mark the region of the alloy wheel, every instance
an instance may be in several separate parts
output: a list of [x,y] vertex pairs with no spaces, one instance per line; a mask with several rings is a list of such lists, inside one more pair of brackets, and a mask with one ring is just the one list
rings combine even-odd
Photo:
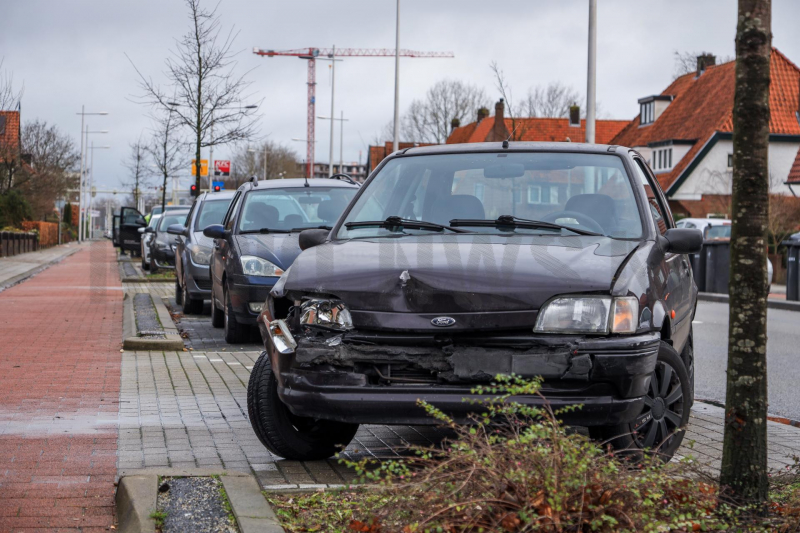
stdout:
[[651,377],[650,386],[645,399],[645,406],[642,412],[632,423],[633,434],[636,442],[641,448],[655,448],[668,445],[674,437],[675,432],[680,428],[683,417],[684,401],[681,382],[678,374],[671,365],[663,361],[659,361]]

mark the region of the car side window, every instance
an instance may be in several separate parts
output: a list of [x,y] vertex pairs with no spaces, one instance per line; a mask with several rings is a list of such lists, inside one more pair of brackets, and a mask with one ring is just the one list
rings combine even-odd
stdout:
[[196,199],[192,204],[192,205],[183,224],[185,227],[189,227],[189,224],[195,211],[196,207],[198,203]]
[[644,187],[647,197],[649,211],[660,235],[664,235],[672,225],[667,213],[668,213],[663,203],[663,198],[658,187],[650,174],[647,170],[644,162],[640,158],[635,158],[636,165],[635,166],[636,172]]
[[225,218],[224,223],[225,229],[229,230],[233,230],[234,224],[243,195],[241,191],[239,191],[234,198],[228,211]]

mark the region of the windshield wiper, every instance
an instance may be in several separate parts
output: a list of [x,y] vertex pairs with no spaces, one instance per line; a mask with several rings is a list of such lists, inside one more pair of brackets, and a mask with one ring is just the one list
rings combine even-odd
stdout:
[[344,223],[346,228],[373,227],[382,227],[391,230],[395,228],[402,231],[402,228],[417,229],[433,231],[439,231],[448,230],[457,233],[469,233],[465,230],[459,229],[449,226],[431,222],[408,219],[397,216],[391,216],[382,221],[361,221]]
[[299,232],[310,229],[320,229],[331,230],[333,226],[323,225],[318,225],[320,226],[302,227],[293,228],[289,231],[294,232]]
[[564,229],[580,235],[595,236],[602,236],[600,234],[586,230],[544,221],[540,221],[521,218],[510,215],[501,215],[496,220],[486,219],[456,219],[449,221],[452,226],[503,227],[518,227],[530,229],[547,229],[560,230]]
[[259,234],[280,233],[289,233],[289,230],[264,228],[254,230],[248,230],[240,231],[239,234]]

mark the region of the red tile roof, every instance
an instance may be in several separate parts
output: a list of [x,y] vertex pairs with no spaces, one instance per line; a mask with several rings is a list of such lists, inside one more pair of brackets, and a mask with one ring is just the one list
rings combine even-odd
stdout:
[[[520,141],[557,142],[583,142],[585,135],[585,120],[581,121],[580,127],[570,126],[568,118],[520,118],[513,121],[509,118],[504,118],[505,125],[508,132],[512,132],[516,128],[515,138]],[[455,129],[447,139],[446,144],[485,142],[494,125],[495,117],[489,117],[478,123],[471,123]],[[627,125],[629,121],[619,120],[596,120],[596,143],[601,144],[607,144]]]
[[[660,94],[673,96],[673,100],[653,124],[641,127],[639,116],[633,119],[611,142],[615,144],[633,147],[645,146],[649,143],[670,140],[694,140],[693,146],[671,171],[658,174],[658,179],[665,190],[669,189],[688,167],[708,141],[718,132],[732,133],[732,117],[735,86],[735,61],[709,67],[699,78],[693,72],[679,77]],[[800,106],[800,69],[778,50],[773,47],[770,64],[771,74],[770,97],[770,134],[800,135],[800,126],[796,114]]]
[[799,149],[790,171],[788,177],[787,182],[800,184],[800,149]]

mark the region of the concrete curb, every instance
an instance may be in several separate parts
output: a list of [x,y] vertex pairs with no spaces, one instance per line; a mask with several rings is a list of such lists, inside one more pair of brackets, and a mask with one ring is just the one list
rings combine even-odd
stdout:
[[181,351],[185,348],[183,341],[168,311],[161,298],[151,297],[165,334],[165,339],[153,338],[138,338],[132,297],[126,293],[123,300],[123,349],[145,351]]
[[116,512],[119,531],[123,533],[155,533],[155,522],[150,518],[150,514],[157,509],[158,485],[159,475],[163,477],[188,476],[193,477],[207,477],[218,474],[226,493],[241,533],[285,533],[271,507],[262,493],[255,477],[248,473],[228,472],[200,469],[148,469],[150,474],[137,473],[136,475],[124,476],[120,478],[116,496]]
[[[768,413],[766,418],[770,421],[781,424],[795,427],[800,428],[800,421],[785,417]],[[696,397],[695,402],[703,403],[725,409],[725,403],[716,400],[706,399],[697,399]]]
[[241,533],[285,533],[277,517],[261,491],[257,480],[252,476],[234,476],[229,475],[219,477],[224,487],[240,529]]
[[152,475],[137,475],[120,478],[115,498],[116,512],[119,533],[155,533],[156,529],[154,520],[149,515],[157,509],[158,481],[158,476]]
[[[771,309],[777,309],[795,311],[800,311],[800,302],[769,299],[767,301],[767,307]],[[698,295],[698,300],[719,303],[729,303],[729,295],[723,294],[700,292]]]
[[17,284],[22,282],[56,264],[80,251],[83,248],[77,247],[76,248],[65,253],[65,254],[50,261],[37,266],[27,271],[3,281],[0,284],[0,292]]

